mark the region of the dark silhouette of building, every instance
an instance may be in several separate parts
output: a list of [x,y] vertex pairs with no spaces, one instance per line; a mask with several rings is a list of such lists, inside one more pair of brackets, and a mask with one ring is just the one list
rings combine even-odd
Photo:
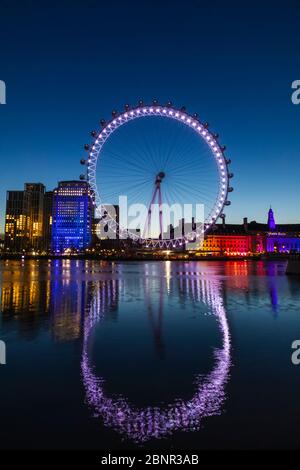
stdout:
[[43,248],[44,232],[43,228],[44,222],[44,206],[45,186],[41,183],[25,183],[23,191],[7,191],[6,208],[5,231],[5,250],[10,252],[39,251]]
[[28,192],[24,191],[7,191],[6,204],[5,233],[5,250],[12,253],[16,252],[20,252],[28,250],[30,242],[30,197]]
[[47,191],[44,196],[44,200],[43,223],[43,250],[48,252],[51,248],[51,243],[52,225],[52,221],[53,199],[53,191]]

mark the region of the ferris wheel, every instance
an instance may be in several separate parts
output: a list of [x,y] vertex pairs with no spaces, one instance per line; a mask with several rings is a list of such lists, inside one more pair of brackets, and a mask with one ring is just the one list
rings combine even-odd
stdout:
[[[227,194],[233,191],[229,181],[234,175],[228,170],[231,160],[226,158],[225,153],[226,148],[218,143],[218,135],[210,131],[208,123],[201,122],[197,114],[189,114],[185,107],[178,109],[169,102],[163,106],[155,99],[150,106],[139,100],[137,106],[132,107],[126,104],[123,112],[112,111],[112,119],[100,121],[101,131],[91,131],[93,142],[84,146],[88,156],[80,161],[86,168],[86,173],[79,176],[88,181],[101,219],[105,212],[104,222],[110,231],[117,233],[120,238],[130,238],[146,247],[175,248],[202,238],[209,229],[214,226],[218,218],[225,218],[224,207],[230,205]],[[117,206],[120,195],[128,196],[128,205],[140,204],[145,206],[144,221],[138,230],[131,230],[105,210],[107,203]],[[165,207],[173,207],[175,203],[178,207],[188,204],[201,204],[204,208],[201,223],[197,224],[196,213],[190,213],[192,223],[187,230],[180,230],[171,234],[167,229],[174,226],[165,212]]]

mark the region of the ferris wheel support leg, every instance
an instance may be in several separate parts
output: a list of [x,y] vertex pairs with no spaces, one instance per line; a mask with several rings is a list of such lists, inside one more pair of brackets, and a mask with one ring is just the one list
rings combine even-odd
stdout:
[[159,215],[160,233],[160,239],[164,238],[163,237],[163,224],[162,215],[163,217],[162,210],[162,198],[160,185],[159,185],[158,189],[158,193],[159,211]]
[[[152,207],[154,203],[156,196],[158,188],[157,186],[156,186],[149,206],[147,219],[144,230],[144,237],[145,239],[147,235],[148,238],[152,238],[150,237],[151,229],[151,221]],[[146,235],[146,230],[148,230],[148,232]]]

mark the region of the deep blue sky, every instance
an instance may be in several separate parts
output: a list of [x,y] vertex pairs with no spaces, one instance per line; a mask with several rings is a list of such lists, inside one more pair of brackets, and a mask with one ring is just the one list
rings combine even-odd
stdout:
[[261,2],[181,1],[80,1],[40,2],[1,0],[0,53],[0,78],[7,84],[7,105],[0,105],[0,154],[1,158],[0,193],[1,229],[5,210],[5,193],[7,189],[21,189],[25,181],[41,181],[51,190],[60,179],[76,179],[82,170],[78,160],[84,156],[83,144],[89,141],[89,131],[98,127],[99,118],[109,117],[112,109],[121,109],[126,102],[136,103],[139,98],[149,101],[156,96],[162,103],[170,99],[178,106],[186,105],[188,111],[196,112],[218,132],[232,162],[234,192],[231,198],[232,206],[227,209],[228,221],[237,222],[245,215],[251,220],[265,221],[267,208],[272,203],[278,222],[300,222],[299,206],[300,192],[300,107],[291,103],[291,82],[300,78],[299,0],[288,0],[284,2],[266,1]]

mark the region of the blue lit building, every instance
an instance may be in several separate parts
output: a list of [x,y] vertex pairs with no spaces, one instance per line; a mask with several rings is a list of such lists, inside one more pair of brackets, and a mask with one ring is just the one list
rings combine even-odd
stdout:
[[93,214],[93,199],[91,190],[89,184],[85,181],[61,181],[53,193],[52,231],[52,241],[51,246],[53,251],[57,253],[62,253],[66,251],[82,251],[91,245],[91,233]]
[[272,208],[270,207],[268,214],[268,229],[271,231],[275,231],[276,229],[276,227],[274,215]]

